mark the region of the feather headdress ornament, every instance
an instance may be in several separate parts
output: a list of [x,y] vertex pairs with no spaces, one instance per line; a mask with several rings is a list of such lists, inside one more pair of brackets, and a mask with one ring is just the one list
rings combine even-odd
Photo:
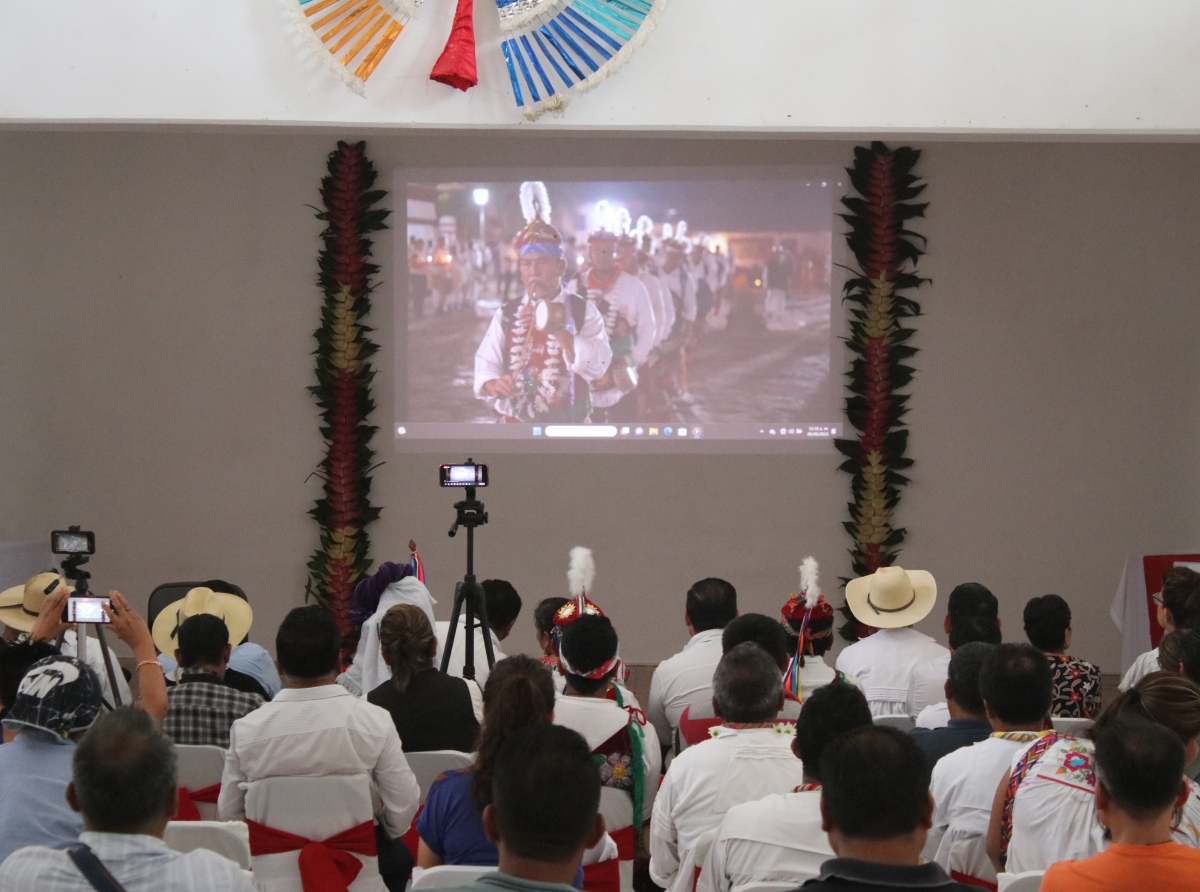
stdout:
[[591,549],[580,546],[571,549],[567,579],[572,600],[561,607],[555,616],[555,625],[560,628],[569,624],[582,615],[587,614],[603,616],[603,611],[589,599],[587,594],[592,585],[595,574],[595,563]]
[[814,558],[810,556],[805,558],[799,568],[800,578],[800,591],[805,597],[806,607],[809,611],[816,605],[821,593],[818,582],[819,567]]
[[[551,206],[548,192],[544,183],[540,181],[527,181],[520,184],[519,195],[522,211],[527,224],[517,237],[517,248],[537,244],[561,246],[562,238],[558,231],[550,224],[551,214]],[[560,246],[550,250],[557,255],[561,256]]]

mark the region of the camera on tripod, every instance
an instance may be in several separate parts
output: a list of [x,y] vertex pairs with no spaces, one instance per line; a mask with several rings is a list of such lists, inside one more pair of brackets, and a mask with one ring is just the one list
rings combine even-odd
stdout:
[[80,568],[95,554],[96,541],[94,532],[81,530],[80,526],[72,526],[65,530],[54,530],[51,535],[51,549],[54,554],[68,555],[61,563],[64,577],[72,583],[74,588],[63,610],[61,621],[71,623],[108,624],[110,620],[102,607],[111,605],[109,597],[95,597],[87,590],[91,573]]
[[483,589],[476,580],[474,572],[474,529],[489,522],[484,504],[475,498],[476,486],[488,486],[488,466],[474,463],[469,457],[464,464],[442,464],[439,470],[439,482],[442,487],[464,487],[466,499],[455,503],[456,519],[447,535],[454,538],[460,526],[467,528],[467,572],[462,581],[456,584],[453,612],[443,653],[440,669],[444,674],[449,666],[460,615],[465,611],[465,654],[462,678],[474,680],[475,674],[474,651],[474,629],[482,629],[484,648],[489,669],[494,668],[495,660]]

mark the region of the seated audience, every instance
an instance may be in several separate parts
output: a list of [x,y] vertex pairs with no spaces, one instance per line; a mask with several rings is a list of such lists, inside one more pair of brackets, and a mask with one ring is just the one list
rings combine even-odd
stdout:
[[699,878],[696,892],[727,892],[746,883],[785,882],[800,883],[819,874],[822,863],[835,856],[823,828],[820,807],[821,791],[820,760],[828,744],[844,733],[873,725],[870,711],[861,690],[840,681],[821,686],[805,699],[797,722],[791,750],[802,763],[802,783],[790,791],[771,794],[761,799],[736,805],[723,816]]
[[379,629],[379,639],[383,657],[393,676],[368,693],[368,701],[387,710],[391,716],[406,752],[440,750],[474,751],[479,732],[468,681],[439,672],[433,665],[437,644],[430,621],[420,608],[407,603],[389,608],[383,617]]
[[922,753],[906,735],[889,727],[868,727],[849,732],[823,751],[820,769],[822,826],[837,857],[823,863],[819,877],[804,884],[804,890],[845,890],[849,892],[893,892],[898,889],[940,890],[944,892],[970,892],[971,887],[952,881],[937,863],[922,863],[921,854],[931,822],[934,804],[929,792],[930,773]]
[[673,745],[681,713],[689,705],[707,704],[711,700],[713,674],[722,657],[721,634],[726,625],[738,615],[736,589],[723,579],[707,578],[694,584],[687,592],[684,618],[690,639],[682,651],[659,664],[653,674],[646,716],[655,729],[664,752]]
[[907,571],[898,567],[884,567],[872,575],[852,580],[846,586],[847,605],[860,623],[880,630],[844,649],[836,660],[837,669],[860,680],[874,715],[908,715],[908,690],[916,667],[929,660],[948,655],[948,651],[928,636],[916,631],[911,625],[924,618],[933,608],[936,598],[936,583],[927,571]]
[[909,732],[914,741],[925,754],[931,771],[936,762],[947,754],[985,739],[991,735],[993,729],[988,719],[984,702],[980,694],[980,674],[985,660],[995,645],[972,641],[955,650],[949,664],[949,678],[944,682],[946,702],[950,718],[945,726],[934,729],[918,727]]
[[937,761],[932,772],[931,793],[935,802],[933,822],[925,850],[926,857],[948,867],[949,846],[960,838],[986,836],[998,783],[1008,770],[1015,755],[1047,732],[1043,731],[1052,693],[1051,668],[1044,655],[1031,645],[1003,644],[993,647],[972,643],[956,653],[951,668],[964,652],[973,648],[987,648],[977,683],[980,697],[993,733],[972,745],[957,748]]
[[[789,648],[789,637],[782,624],[762,614],[750,613],[740,615],[727,625],[722,634],[722,650],[724,655],[741,643],[752,642],[762,648],[776,663],[785,678],[794,648]],[[800,700],[789,691],[784,684],[784,705],[779,714],[778,719],[794,722],[800,713]],[[681,716],[681,721],[685,720],[690,710],[689,706]]]
[[261,706],[265,700],[257,694],[246,693],[223,684],[231,648],[228,628],[222,619],[206,612],[188,617],[179,627],[174,655],[181,669],[178,683],[168,691],[168,709],[163,724],[164,731],[176,744],[193,745],[210,745],[228,749],[230,728],[233,722]]
[[285,688],[272,700],[232,724],[217,810],[223,820],[245,820],[245,784],[267,777],[316,777],[330,775],[366,775],[381,802],[375,817],[380,872],[389,888],[403,890],[411,871],[411,858],[405,845],[394,841],[409,829],[420,800],[420,790],[404,756],[396,729],[387,711],[353,696],[338,683],[340,633],[334,620],[325,608],[310,606],[293,609],[280,625],[276,639],[276,656]]
[[[499,649],[500,644],[509,637],[521,610],[522,602],[517,590],[508,581],[491,579],[481,582],[491,635],[494,657],[497,662],[506,656]],[[465,658],[465,613],[459,620],[447,670],[450,675],[461,677]],[[482,628],[476,627],[474,631],[474,646],[475,680],[481,686],[485,685],[489,673]],[[434,629],[439,643],[434,665],[440,668],[445,645],[449,631],[449,622],[437,622]]]
[[[604,617],[604,612],[584,594],[581,587],[579,595],[565,602],[555,614],[552,629],[555,645],[555,653],[559,654],[563,631],[570,623],[583,616]],[[641,711],[641,705],[633,694],[624,684],[628,673],[624,662],[617,656],[615,660],[614,670],[604,691],[604,697],[615,702],[619,707]],[[557,655],[551,665],[556,675],[565,676],[566,672],[563,668],[560,660]],[[567,693],[567,687],[564,682],[559,688],[561,694]],[[576,550],[590,554],[590,550],[581,548]]]
[[[970,643],[981,643],[993,646],[1001,643],[1000,627],[996,618],[982,617],[962,619],[954,625],[949,637],[950,653],[954,654],[956,650]],[[944,686],[941,700],[927,704],[915,717],[915,724],[917,728],[934,730],[947,727],[951,718],[948,704],[945,700]]]
[[1048,656],[1053,673],[1053,698],[1050,713],[1051,717],[1094,718],[1099,714],[1101,706],[1101,673],[1097,665],[1066,655],[1072,639],[1070,606],[1059,595],[1049,594],[1029,600],[1024,610],[1024,630],[1031,644]]
[[1113,720],[1096,739],[1094,760],[1096,812],[1099,823],[1106,828],[1111,838],[1105,850],[1083,861],[1062,861],[1048,867],[1040,887],[1043,892],[1122,892],[1141,888],[1182,890],[1200,888],[1200,851],[1175,842],[1171,835],[1176,809],[1180,809],[1191,795],[1187,783],[1180,780],[1184,762],[1184,748],[1176,735],[1163,726],[1132,715]]
[[[43,845],[58,849],[76,841],[84,826],[78,814],[69,807],[64,794],[71,780],[71,764],[77,741],[101,713],[100,682],[90,666],[72,658],[54,654],[34,661],[7,702],[11,704],[3,724],[6,743],[0,750],[0,862],[22,846]],[[4,662],[15,662],[24,653],[40,652],[47,645],[24,643],[10,646]]]
[[557,670],[558,660],[558,643],[555,631],[555,617],[558,611],[568,602],[568,598],[558,597],[552,597],[541,600],[534,612],[534,619],[536,639],[543,655],[542,660],[545,664]]
[[1159,647],[1159,668],[1164,671],[1175,673],[1183,671],[1181,661],[1183,640],[1190,633],[1185,630],[1173,630],[1164,634],[1160,640]]
[[[950,652],[969,641],[987,641],[994,644],[1000,643],[998,609],[998,601],[989,589],[981,584],[972,582],[958,585],[951,591],[947,601],[947,613],[943,621],[943,628],[948,637]],[[943,701],[950,654],[940,654],[914,667],[906,702],[908,714],[916,718],[926,707]],[[994,628],[995,641],[986,632],[989,626]],[[971,634],[964,634],[968,623],[972,625]],[[985,630],[985,637],[980,636],[979,629]]]
[[84,831],[76,844],[64,851],[46,846],[20,848],[0,865],[0,892],[25,892],[36,889],[58,892],[96,892],[78,865],[89,863],[99,872],[107,871],[125,892],[251,892],[253,885],[237,864],[202,848],[184,854],[168,848],[161,839],[167,823],[175,813],[177,798],[176,758],[173,744],[148,714],[136,708],[124,707],[101,715],[74,751],[71,781],[64,794],[71,808],[82,813]]
[[586,850],[596,846],[605,836],[604,818],[599,814],[600,785],[588,745],[569,729],[541,724],[518,731],[498,752],[482,820],[486,835],[497,851],[499,871],[450,892],[570,892]]
[[411,565],[384,562],[376,572],[358,583],[352,601],[352,621],[357,621],[358,616],[366,614],[359,625],[359,637],[352,663],[338,678],[338,683],[357,696],[364,697],[391,678],[392,674],[384,657],[380,640],[380,629],[383,618],[392,607],[403,605],[414,606],[425,615],[431,627],[435,626],[433,607],[435,602],[425,585],[415,576]]
[[783,703],[782,678],[776,662],[758,645],[748,641],[733,648],[719,663],[713,679],[713,709],[723,722],[713,730],[713,737],[681,752],[669,766],[654,804],[650,830],[650,877],[657,885],[670,890],[679,879],[682,888],[690,885],[692,878],[681,873],[679,868],[689,859],[696,840],[707,831],[716,829],[731,806],[791,790],[803,782],[803,767],[791,751],[791,735],[778,732],[774,721]]
[[[59,654],[57,648],[52,642],[26,640],[18,642],[0,641],[0,721],[7,717],[10,708],[15,700],[18,687],[25,674],[32,665],[43,658]],[[10,738],[6,733],[3,737],[3,742],[8,742]]]
[[825,601],[824,595],[820,595],[817,602],[810,611],[803,597],[792,596],[782,609],[782,627],[788,640],[789,665],[784,665],[785,689],[791,660],[795,659],[800,646],[800,631],[804,628],[804,639],[802,651],[799,655],[800,664],[799,681],[801,691],[800,700],[806,700],[813,691],[836,680],[846,682],[861,689],[861,683],[858,678],[838,671],[826,664],[825,655],[833,644],[834,609]]
[[[1157,622],[1166,631],[1200,629],[1200,573],[1186,567],[1172,567],[1163,572],[1161,592],[1154,597],[1157,607]],[[1138,657],[1126,672],[1119,685],[1119,690],[1125,691],[1136,685],[1139,680],[1150,673],[1160,669],[1158,647]]]
[[1200,629],[1187,631],[1182,637],[1179,647],[1179,664],[1178,671],[1194,682],[1200,684]]
[[[1186,750],[1187,762],[1196,757],[1200,735],[1200,688],[1181,675],[1162,672],[1151,673],[1109,705],[1081,740],[1051,732],[1015,756],[1010,772],[1003,777],[996,791],[988,837],[988,851],[994,862],[1011,873],[1046,869],[1055,861],[1089,858],[1106,847],[1105,829],[1097,821],[1094,770],[1095,742],[1116,719],[1132,715],[1164,725],[1177,736]],[[1189,782],[1191,794],[1182,807],[1181,819],[1173,831],[1174,840],[1193,847],[1200,847],[1200,788]]]

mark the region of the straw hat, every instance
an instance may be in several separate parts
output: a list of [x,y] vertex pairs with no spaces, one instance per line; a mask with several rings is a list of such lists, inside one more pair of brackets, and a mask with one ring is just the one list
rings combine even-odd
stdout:
[[[48,594],[48,590],[52,591],[57,587],[53,584],[64,582],[58,573],[44,572],[31,577],[25,584],[12,587],[0,593],[0,622],[9,627],[24,632],[32,631],[38,615]],[[73,590],[69,585],[67,590]]]
[[928,571],[907,571],[899,566],[881,568],[871,575],[852,580],[846,584],[846,598],[851,611],[860,622],[876,628],[900,628],[917,622],[930,613],[936,601],[936,582]]
[[188,591],[184,598],[169,604],[155,618],[152,630],[154,643],[161,653],[172,657],[178,646],[177,634],[180,625],[187,619],[195,615],[208,614],[216,616],[224,621],[228,629],[230,642],[236,644],[244,639],[252,624],[253,614],[248,603],[237,595],[217,592],[205,587],[197,587]]

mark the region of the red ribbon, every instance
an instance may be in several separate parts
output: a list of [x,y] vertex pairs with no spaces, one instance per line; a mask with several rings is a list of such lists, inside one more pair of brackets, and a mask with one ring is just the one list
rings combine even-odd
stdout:
[[376,841],[373,822],[368,821],[321,841],[316,841],[247,820],[251,855],[256,856],[282,853],[300,850],[299,866],[304,892],[346,892],[361,870],[362,864],[354,855],[377,856]]
[[202,819],[195,802],[217,803],[222,784],[218,783],[192,792],[182,786],[178,790],[178,806],[174,820],[181,821],[198,821]]
[[451,32],[446,45],[431,73],[430,79],[464,91],[478,83],[476,63],[473,17],[474,0],[458,0]]
[[634,830],[632,826],[628,826],[615,831],[610,830],[609,834],[618,848],[618,861],[633,861],[635,854],[635,841]]

